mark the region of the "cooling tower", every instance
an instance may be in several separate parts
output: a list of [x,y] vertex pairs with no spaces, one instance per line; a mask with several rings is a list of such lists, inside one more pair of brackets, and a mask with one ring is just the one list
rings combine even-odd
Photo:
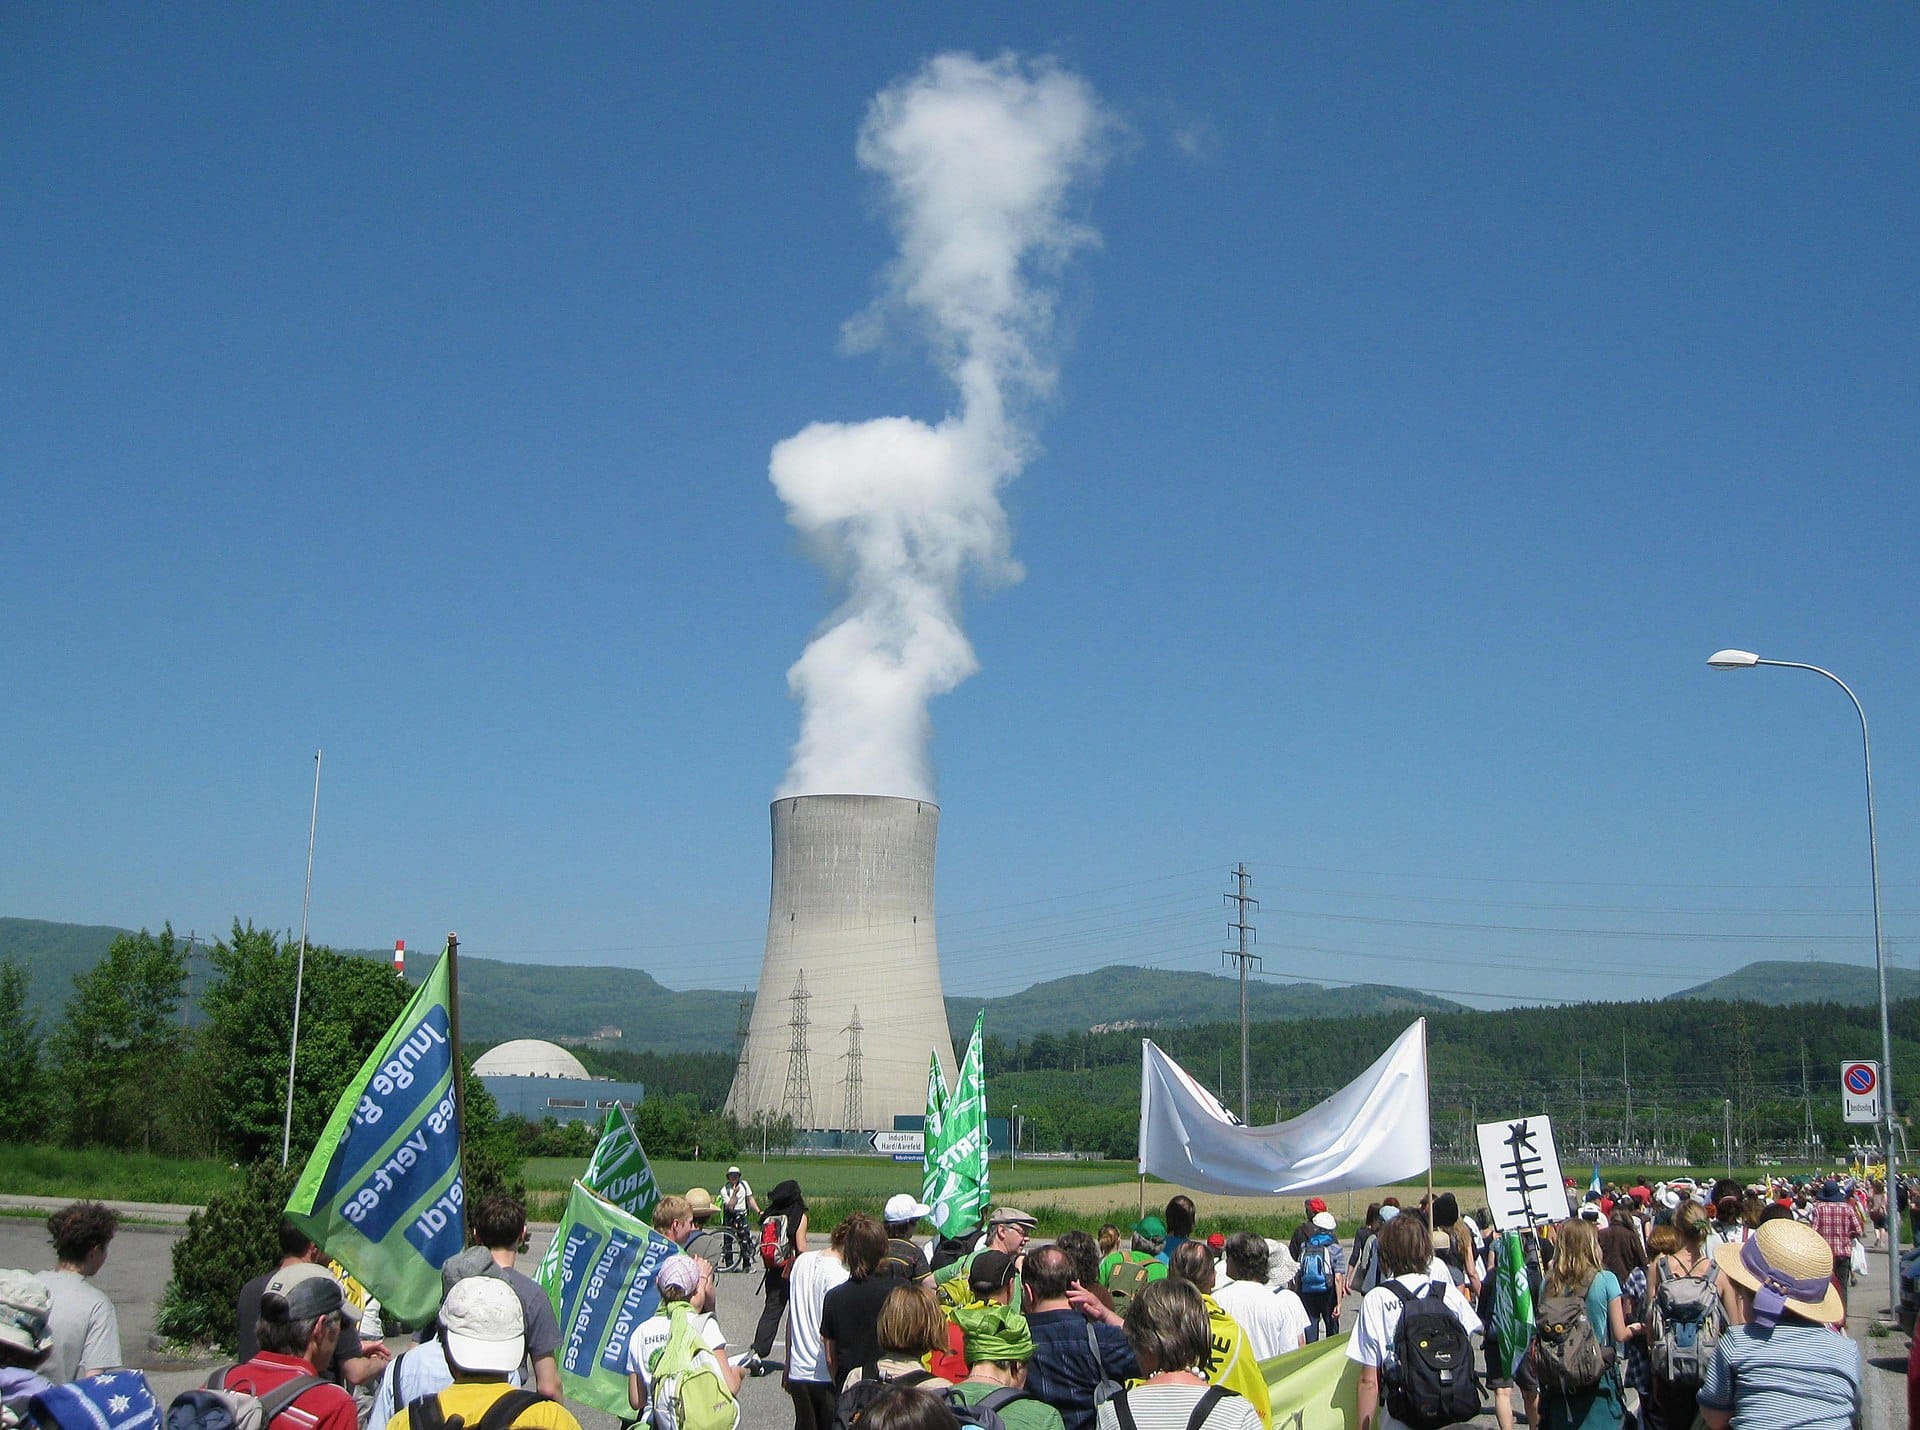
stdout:
[[949,1081],[955,1068],[941,985],[932,905],[938,806],[914,799],[857,795],[809,795],[775,800],[771,807],[772,848],[771,895],[766,947],[750,1024],[727,1107],[738,1120],[788,1116],[801,1129],[891,1129],[895,1114],[923,1114],[930,1051],[937,1051]]

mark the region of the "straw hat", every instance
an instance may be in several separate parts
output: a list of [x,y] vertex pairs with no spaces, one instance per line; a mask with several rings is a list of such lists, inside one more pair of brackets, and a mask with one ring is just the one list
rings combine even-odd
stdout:
[[1842,1320],[1846,1311],[1839,1291],[1832,1283],[1834,1256],[1825,1238],[1811,1227],[1785,1217],[1763,1223],[1745,1243],[1721,1245],[1715,1252],[1715,1262],[1732,1281],[1756,1293],[1753,1319],[1762,1326],[1774,1323],[1783,1311],[1791,1311],[1811,1321],[1824,1323]]

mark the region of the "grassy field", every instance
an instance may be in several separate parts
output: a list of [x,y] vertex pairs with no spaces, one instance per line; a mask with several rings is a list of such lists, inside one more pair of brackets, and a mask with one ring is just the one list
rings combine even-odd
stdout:
[[106,1199],[194,1205],[203,1204],[211,1194],[236,1182],[240,1170],[220,1160],[160,1157],[137,1153],[27,1145],[0,1144],[0,1194]]

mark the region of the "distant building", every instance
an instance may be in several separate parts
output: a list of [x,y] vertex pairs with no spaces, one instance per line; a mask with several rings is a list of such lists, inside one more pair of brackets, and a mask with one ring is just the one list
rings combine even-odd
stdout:
[[631,1109],[644,1100],[644,1085],[592,1077],[575,1056],[560,1046],[543,1040],[521,1039],[499,1044],[476,1059],[473,1071],[496,1101],[502,1115],[516,1115],[536,1124],[550,1117],[560,1122],[602,1122],[608,1109],[617,1103]]

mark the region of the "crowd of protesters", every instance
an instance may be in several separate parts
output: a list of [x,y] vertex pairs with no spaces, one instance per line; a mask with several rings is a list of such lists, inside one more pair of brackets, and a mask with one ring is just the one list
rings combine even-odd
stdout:
[[[720,1204],[699,1190],[659,1201],[652,1224],[676,1249],[654,1273],[660,1311],[632,1331],[628,1398],[635,1422],[672,1430],[685,1381],[706,1375],[723,1425],[745,1377],[779,1372],[797,1430],[1183,1430],[1271,1430],[1267,1362],[1339,1333],[1357,1370],[1361,1430],[1397,1430],[1411,1414],[1401,1321],[1439,1316],[1482,1343],[1485,1382],[1499,1426],[1603,1427],[1853,1426],[1861,1413],[1861,1355],[1844,1331],[1847,1292],[1862,1253],[1885,1245],[1889,1207],[1880,1184],[1836,1176],[1750,1184],[1674,1180],[1569,1192],[1574,1216],[1525,1235],[1497,1233],[1488,1210],[1464,1211],[1453,1194],[1371,1203],[1349,1241],[1323,1199],[1308,1198],[1289,1240],[1207,1229],[1184,1194],[1131,1224],[1072,1230],[1036,1243],[1037,1220],[1015,1206],[992,1206],[964,1236],[925,1236],[927,1208],[908,1192],[819,1230],[795,1181],[776,1185],[763,1204],[732,1168]],[[259,1398],[267,1430],[435,1430],[443,1417],[511,1430],[580,1430],[560,1398],[558,1324],[548,1295],[514,1263],[526,1244],[525,1210],[508,1197],[468,1208],[474,1245],[442,1268],[443,1309],[401,1357],[386,1353],[378,1311],[297,1227],[282,1224],[279,1261],[241,1288],[235,1310],[239,1362],[216,1375],[217,1389]],[[49,1218],[57,1265],[47,1273],[0,1272],[0,1393],[8,1428],[28,1420],[43,1430],[116,1424],[100,1407],[127,1399],[115,1310],[93,1285],[116,1229],[112,1211],[82,1202]],[[711,1218],[745,1243],[756,1216],[765,1292],[749,1345],[732,1352],[717,1320]],[[1515,1288],[1524,1288],[1533,1314],[1517,1320]]]

